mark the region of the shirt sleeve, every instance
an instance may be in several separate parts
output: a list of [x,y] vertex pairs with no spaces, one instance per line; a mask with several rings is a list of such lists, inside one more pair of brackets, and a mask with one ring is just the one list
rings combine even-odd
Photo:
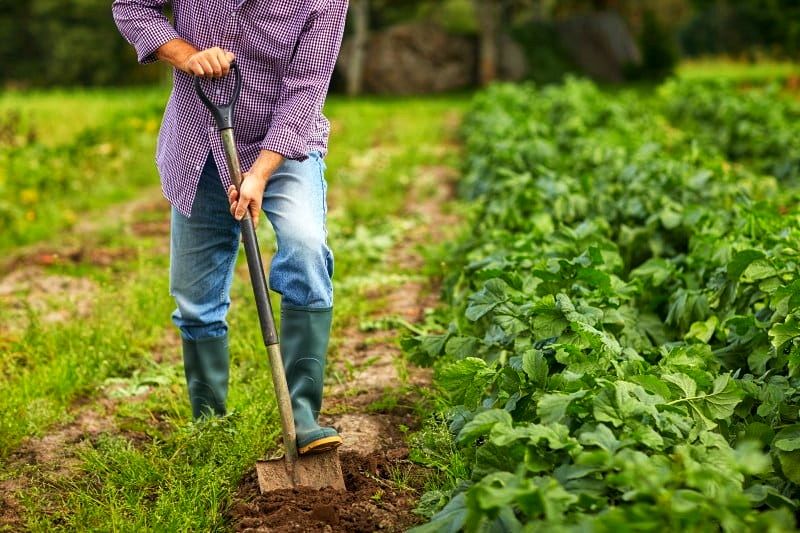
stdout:
[[347,0],[329,0],[326,7],[307,23],[298,41],[294,55],[283,78],[277,107],[266,136],[260,146],[262,150],[270,150],[282,154],[285,158],[302,161],[308,157],[306,153],[312,127],[317,117],[321,113],[341,44],[345,24],[348,4]]
[[143,64],[155,62],[157,58],[155,53],[158,48],[169,41],[180,37],[163,12],[164,7],[170,0],[114,0],[112,6],[113,17],[118,28],[123,37],[135,48],[138,61]]

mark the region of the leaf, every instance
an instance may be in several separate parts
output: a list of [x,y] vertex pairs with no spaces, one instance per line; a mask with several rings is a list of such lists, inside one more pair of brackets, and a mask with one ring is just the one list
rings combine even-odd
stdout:
[[704,397],[705,407],[713,419],[720,420],[730,418],[733,414],[735,407],[740,403],[744,396],[741,390],[731,378],[729,374],[724,374],[717,377],[714,381],[714,386],[712,392]]
[[790,452],[800,450],[800,424],[795,424],[784,428],[778,432],[773,442],[773,446],[778,449],[783,451]]
[[601,423],[597,425],[593,431],[588,431],[581,433],[579,439],[582,445],[595,445],[607,451],[613,455],[621,447],[621,443],[607,426]]
[[581,390],[570,394],[563,394],[559,393],[547,394],[541,397],[537,405],[537,413],[543,424],[549,424],[555,422],[560,422],[565,415],[569,404],[574,400],[584,397],[588,391]]
[[740,277],[741,281],[750,283],[769,278],[777,275],[777,269],[765,259],[760,259],[751,263],[745,270]]
[[527,423],[515,426],[500,424],[496,424],[492,429],[490,437],[491,442],[496,445],[502,447],[508,446],[513,443],[520,440],[526,441],[529,445],[538,446],[542,440],[546,441],[548,447],[553,450],[576,447],[577,441],[570,436],[568,427],[561,424],[554,424],[547,426],[540,424]]
[[728,264],[727,271],[729,278],[734,281],[738,281],[741,276],[750,265],[755,261],[765,257],[764,253],[758,250],[751,250],[744,250],[736,253]]
[[800,451],[790,451],[792,452],[779,451],[778,456],[782,470],[787,479],[800,486]]
[[643,445],[654,450],[662,450],[664,447],[664,439],[660,434],[651,427],[643,424],[637,424],[635,429],[630,433],[630,438]]
[[474,405],[479,401],[486,389],[492,381],[495,372],[484,360],[472,357],[467,358],[443,367],[439,372],[438,381],[445,390],[450,393],[453,400],[457,403],[463,403],[467,405]]
[[522,356],[522,368],[532,383],[540,386],[546,383],[549,371],[547,362],[541,350],[529,349]]
[[469,422],[462,428],[457,437],[458,442],[463,443],[471,441],[480,436],[488,435],[492,429],[497,423],[510,428],[512,424],[512,418],[508,411],[501,409],[491,409],[479,413]]
[[455,359],[464,359],[468,357],[475,356],[477,350],[480,343],[480,340],[474,337],[466,336],[459,336],[455,337],[452,337],[447,341],[444,352]]
[[469,304],[466,310],[465,314],[468,319],[475,322],[490,312],[496,307],[507,300],[506,292],[508,287],[504,281],[495,278],[487,281],[484,285],[483,289],[473,294],[469,298]]
[[703,343],[708,343],[714,334],[719,323],[718,318],[713,315],[705,321],[697,321],[692,324],[689,331],[684,337],[686,340],[695,339]]
[[560,336],[562,332],[566,329],[568,323],[564,318],[562,312],[556,308],[552,295],[548,295],[533,308],[533,332],[537,338],[547,338]]
[[462,492],[453,497],[443,509],[434,515],[428,523],[410,529],[408,533],[457,533],[463,530],[468,513],[465,494]]
[[585,341],[593,348],[613,356],[619,356],[622,352],[622,348],[617,340],[611,335],[588,324],[580,322],[571,322],[571,328]]
[[640,385],[649,392],[660,396],[665,399],[669,399],[671,396],[671,392],[669,386],[658,377],[650,374],[644,374],[640,375],[636,375],[628,377],[629,380]]
[[680,390],[684,397],[692,397],[696,395],[697,385],[695,381],[687,375],[680,373],[674,374],[666,374],[661,377],[666,381],[675,384]]
[[782,324],[775,324],[769,331],[769,335],[771,339],[771,345],[777,350],[787,342],[799,336],[800,336],[800,324],[795,316],[790,314]]
[[655,287],[661,286],[672,274],[674,270],[673,264],[666,260],[659,258],[652,258],[647,261],[635,269],[630,274],[631,278],[649,279],[652,286]]

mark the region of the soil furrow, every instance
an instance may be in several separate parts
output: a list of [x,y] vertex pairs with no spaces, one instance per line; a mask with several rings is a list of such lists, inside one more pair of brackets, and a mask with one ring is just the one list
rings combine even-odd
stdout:
[[[412,512],[428,473],[409,461],[405,434],[421,425],[412,407],[420,400],[419,390],[431,384],[431,370],[407,363],[398,345],[399,330],[361,331],[357,324],[348,324],[333,335],[339,339],[337,354],[333,362],[333,373],[345,377],[328,388],[321,422],[336,427],[342,434],[345,444],[339,449],[348,492],[304,490],[289,490],[260,495],[255,472],[251,471],[241,483],[230,517],[235,529],[241,531],[323,531],[332,532],[403,531],[422,520]],[[456,222],[455,216],[443,212],[442,207],[452,197],[454,172],[450,167],[422,167],[406,199],[406,214],[417,222],[386,256],[385,262],[393,268],[417,273],[425,262],[419,249],[441,241]],[[369,294],[385,303],[380,311],[369,317],[375,321],[398,318],[411,323],[421,322],[426,310],[438,303],[438,280],[406,281]]]

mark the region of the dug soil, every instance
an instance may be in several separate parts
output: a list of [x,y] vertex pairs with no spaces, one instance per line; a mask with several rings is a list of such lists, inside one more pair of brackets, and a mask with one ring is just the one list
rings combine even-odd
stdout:
[[[344,440],[340,453],[347,491],[296,489],[260,494],[255,470],[250,471],[241,482],[228,517],[234,530],[248,532],[301,532],[314,531],[351,533],[381,531],[404,531],[425,520],[413,512],[430,472],[410,461],[405,435],[419,428],[420,422],[415,415],[413,407],[421,397],[419,391],[431,386],[431,371],[408,364],[398,346],[398,330],[362,332],[357,324],[347,324],[334,336],[336,345],[332,365],[337,374],[347,376],[344,382],[328,387],[320,423],[336,426]],[[419,248],[447,238],[447,229],[456,227],[456,218],[440,209],[452,195],[454,172],[446,167],[422,167],[407,198],[407,214],[418,221],[388,255],[386,263],[416,275],[424,264]],[[367,296],[385,302],[380,311],[370,318],[375,320],[397,318],[412,323],[423,321],[426,311],[437,304],[438,281],[411,276],[407,281],[371,292]]]

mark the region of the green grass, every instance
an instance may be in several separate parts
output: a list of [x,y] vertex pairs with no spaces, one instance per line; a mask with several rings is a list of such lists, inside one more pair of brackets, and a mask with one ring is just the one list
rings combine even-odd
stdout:
[[[78,410],[95,407],[112,390],[122,398],[112,412],[117,430],[82,449],[77,475],[66,478],[51,475],[46,468],[4,467],[0,479],[23,474],[34,482],[22,499],[28,511],[27,526],[34,530],[73,529],[122,530],[204,530],[225,528],[224,515],[240,477],[255,461],[276,448],[278,428],[266,359],[242,259],[232,293],[234,304],[230,315],[232,363],[229,406],[233,414],[223,420],[192,425],[178,352],[169,318],[173,304],[167,292],[167,260],[157,251],[167,237],[142,238],[120,233],[120,222],[110,220],[94,229],[96,235],[73,236],[75,240],[138,249],[138,258],[107,267],[72,265],[48,268],[51,273],[89,277],[98,284],[90,315],[54,325],[42,321],[37,311],[29,310],[32,325],[22,332],[0,337],[0,425],[0,462],[16,449],[25,437],[45,434],[56,423],[70,421]],[[402,282],[408,276],[384,260],[409,224],[404,214],[406,194],[420,165],[459,163],[452,156],[442,157],[441,149],[451,112],[460,113],[468,101],[463,97],[437,98],[351,100],[334,97],[326,108],[334,129],[328,163],[329,205],[329,238],[336,257],[336,329],[365,320],[382,302],[367,298],[368,289]],[[138,127],[141,143],[135,158],[120,169],[114,183],[125,182],[124,190],[85,190],[83,197],[65,196],[51,201],[45,187],[39,191],[49,208],[81,210],[81,215],[95,218],[109,209],[108,200],[132,199],[156,182],[151,153],[155,131],[139,114],[139,106],[125,106],[125,91],[82,91],[5,96],[0,110],[18,107],[36,131],[50,130],[53,112],[85,104],[90,121],[79,126],[75,118],[52,129],[53,144],[43,149],[59,154],[88,130],[104,140],[110,130],[125,136]],[[58,233],[69,227],[68,221],[52,218],[24,242],[45,242],[58,247]],[[163,89],[132,91],[155,114]],[[98,176],[120,162],[116,152],[94,166]],[[266,224],[259,229],[265,254],[271,249],[272,231]],[[332,342],[334,358],[347,358],[335,333]],[[136,216],[145,221],[167,216],[165,209]],[[42,160],[43,173],[56,171],[51,160]],[[0,239],[0,249],[13,250],[14,241]],[[144,399],[135,396],[142,386],[152,390]],[[103,121],[106,112],[116,117],[114,126]],[[152,351],[161,351],[159,362],[152,360]],[[0,317],[15,312],[11,309],[0,309]],[[141,176],[129,181],[129,173]]]
[[689,80],[706,79],[712,79],[742,82],[762,83],[766,81],[774,81],[779,82],[800,75],[800,64],[794,62],[762,61],[751,63],[720,58],[705,58],[707,59],[688,60],[681,63],[677,70],[678,77]]

